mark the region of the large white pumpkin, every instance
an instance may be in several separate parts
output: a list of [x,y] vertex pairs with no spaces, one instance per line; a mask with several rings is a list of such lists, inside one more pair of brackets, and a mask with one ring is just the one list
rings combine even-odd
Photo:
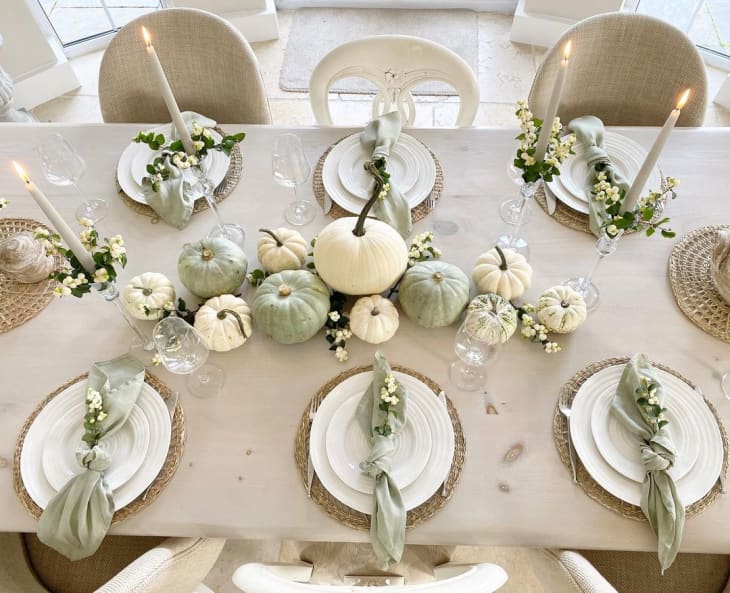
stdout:
[[352,308],[349,315],[350,329],[355,336],[368,343],[377,344],[387,341],[393,337],[399,327],[399,315],[397,309],[390,300],[379,295],[374,295],[359,298]]
[[275,273],[285,270],[293,270],[300,269],[306,260],[308,249],[308,244],[301,234],[295,230],[284,228],[270,229],[258,229],[263,235],[259,240],[257,246],[257,256],[264,270],[269,273]]
[[175,301],[175,288],[171,281],[163,274],[152,272],[146,272],[131,279],[124,289],[122,300],[126,309],[132,317],[142,320],[153,320],[160,319],[165,312],[164,306],[168,303]]
[[562,334],[573,332],[587,319],[587,308],[584,298],[577,291],[567,286],[559,285],[548,289],[538,299],[536,309],[538,319],[549,331]]
[[195,316],[194,326],[203,337],[209,349],[218,352],[225,352],[242,346],[252,333],[252,320],[250,308],[243,299],[228,294],[209,299],[198,311]]
[[498,294],[508,300],[520,297],[530,286],[532,275],[532,268],[523,255],[512,249],[504,249],[497,246],[479,256],[472,271],[472,278],[480,293],[493,293]]

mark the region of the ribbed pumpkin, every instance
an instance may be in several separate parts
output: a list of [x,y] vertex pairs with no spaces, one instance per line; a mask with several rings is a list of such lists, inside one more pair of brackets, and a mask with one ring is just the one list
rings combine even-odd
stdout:
[[426,261],[417,263],[406,272],[399,286],[399,301],[403,310],[408,317],[423,327],[432,328],[448,326],[458,319],[469,301],[469,279],[459,267],[440,261]]
[[253,303],[253,314],[257,327],[276,341],[285,344],[292,344],[307,341],[319,331],[325,323],[329,312],[330,302],[328,289],[319,277],[306,270],[286,270],[269,276],[258,288]]
[[479,256],[472,271],[472,278],[480,293],[496,293],[508,300],[520,297],[530,286],[532,275],[532,268],[523,255],[512,249],[503,249],[497,246]]
[[257,251],[258,259],[265,271],[269,273],[275,273],[285,270],[293,270],[300,269],[305,262],[308,250],[308,244],[299,232],[295,230],[284,228],[270,229],[258,229],[264,235],[258,240]]
[[[477,338],[484,340],[489,343],[506,342],[514,333],[517,326],[517,311],[508,301],[499,295],[492,293],[479,295],[473,299],[467,308],[467,331]],[[496,329],[489,321],[489,317],[480,314],[496,313],[498,323]]]
[[252,334],[252,321],[250,308],[243,299],[228,294],[209,299],[196,313],[194,327],[203,337],[209,349],[219,352],[225,352],[242,346]]
[[178,261],[178,274],[182,283],[195,295],[204,298],[233,293],[239,288],[246,276],[248,261],[242,249],[236,244],[225,238],[218,237],[204,239],[195,243],[185,245]]
[[374,295],[367,297],[362,297],[356,301],[349,314],[350,328],[355,336],[368,343],[377,344],[387,341],[395,335],[399,325],[399,317],[397,309],[390,300],[379,295]]
[[125,288],[123,294],[123,301],[126,309],[135,319],[160,319],[165,312],[164,305],[175,301],[175,288],[171,281],[163,274],[152,272],[147,272],[132,278]]
[[536,309],[538,320],[550,331],[561,334],[570,333],[579,327],[587,319],[587,308],[583,296],[568,286],[559,285],[548,289],[538,299]]

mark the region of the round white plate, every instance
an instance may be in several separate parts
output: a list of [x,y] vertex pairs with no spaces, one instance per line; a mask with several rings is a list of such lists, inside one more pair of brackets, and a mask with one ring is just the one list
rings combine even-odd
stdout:
[[[333,415],[326,431],[326,450],[332,468],[337,476],[352,489],[368,494],[373,492],[374,480],[360,470],[359,464],[370,455],[370,437],[364,433],[355,415],[361,396],[353,396],[342,404]],[[430,429],[417,401],[412,406],[409,399],[405,427],[394,437],[395,449],[393,457],[391,476],[400,490],[411,484],[422,472],[430,456],[432,443]]]
[[[364,150],[360,142],[360,135],[356,134],[345,139],[341,144],[346,144],[339,159],[338,170],[338,175],[344,188],[356,197],[366,201],[372,194],[375,182],[371,174],[365,170],[364,164],[371,159],[371,155]],[[406,137],[405,141],[399,141],[393,148],[389,156],[387,168],[393,179],[397,181],[397,187],[403,193],[407,194],[413,187],[418,179],[419,171],[418,163],[412,148],[412,141]]]
[[[455,446],[453,429],[447,410],[438,398],[429,387],[412,376],[394,371],[394,376],[408,391],[409,405],[416,405],[420,407],[429,425],[432,439],[431,455],[423,471],[415,481],[401,491],[402,497],[406,510],[414,508],[430,498],[448,476],[452,464]],[[335,387],[322,402],[312,423],[310,435],[310,455],[317,476],[327,490],[334,496],[349,507],[370,515],[373,511],[374,499],[372,493],[366,494],[352,489],[339,479],[332,468],[327,455],[325,433],[333,415],[343,402],[354,396],[361,395],[372,381],[372,370],[352,376]]]
[[[42,459],[43,470],[49,483],[55,490],[59,490],[74,476],[83,471],[76,458],[75,451],[82,443],[81,439],[84,433],[83,422],[85,411],[85,403],[79,397],[66,411],[51,428],[47,435],[43,448]],[[140,467],[148,448],[150,438],[148,421],[139,407],[134,406],[126,423],[114,433],[104,439],[104,447],[115,461],[105,473],[107,483],[114,491],[128,481]]]
[[[170,444],[171,424],[169,413],[163,400],[154,388],[145,383],[136,404],[147,418],[150,432],[150,441],[147,453],[140,467],[130,480],[114,491],[115,509],[119,509],[130,503],[146,489],[156,477],[164,464]],[[82,381],[70,386],[51,400],[38,415],[27,432],[21,453],[20,464],[21,477],[28,493],[37,505],[44,508],[57,492],[48,482],[42,467],[42,454],[47,433],[68,405],[66,401],[85,397],[86,382]]]
[[[605,460],[618,472],[628,478],[640,483],[644,481],[645,471],[641,458],[639,439],[625,428],[611,411],[611,405],[616,387],[615,375],[606,374],[601,382],[596,384],[594,388],[600,391],[591,416],[591,429],[598,449]],[[694,465],[699,455],[699,442],[691,436],[698,429],[694,411],[685,398],[680,398],[673,392],[667,392],[664,405],[667,409],[666,416],[669,423],[666,428],[671,437],[677,452],[674,466],[669,470],[669,474],[676,482],[684,477]]]
[[[682,400],[686,405],[686,410],[692,412],[693,432],[690,437],[698,441],[699,455],[694,465],[685,476],[676,482],[677,491],[684,505],[690,505],[706,495],[718,479],[722,466],[724,453],[721,435],[715,418],[701,397],[688,385],[670,373],[657,369],[658,376],[663,386],[667,403]],[[596,482],[613,495],[631,504],[640,505],[641,484],[620,474],[602,456],[596,444],[591,427],[591,416],[602,390],[595,388],[609,376],[616,387],[623,371],[623,365],[615,365],[602,370],[587,379],[578,391],[573,401],[571,419],[571,436],[576,452],[584,466]]]

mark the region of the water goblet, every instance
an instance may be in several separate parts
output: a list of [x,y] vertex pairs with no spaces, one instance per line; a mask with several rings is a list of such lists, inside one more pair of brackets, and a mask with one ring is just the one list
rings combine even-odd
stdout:
[[306,182],[311,173],[311,167],[303,150],[300,139],[294,134],[287,133],[277,137],[274,144],[272,156],[272,173],[275,181],[283,186],[292,188],[294,193],[294,199],[285,210],[285,218],[291,225],[300,226],[307,224],[313,220],[316,214],[313,202],[297,197],[297,187]]
[[466,391],[474,391],[484,386],[487,378],[486,366],[497,357],[501,350],[501,327],[499,319],[495,313],[488,311],[470,311],[456,334],[454,349],[458,359],[450,365],[449,374],[451,381],[460,389]]

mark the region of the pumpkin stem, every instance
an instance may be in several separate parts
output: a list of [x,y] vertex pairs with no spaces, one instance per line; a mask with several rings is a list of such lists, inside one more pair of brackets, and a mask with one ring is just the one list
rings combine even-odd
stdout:
[[208,261],[213,258],[214,254],[212,250],[206,247],[201,252],[201,256],[204,261]]
[[376,316],[380,314],[379,308],[375,307],[371,310],[371,316]]
[[279,247],[283,246],[283,242],[272,230],[262,228],[258,231],[269,235],[276,241],[277,247]]
[[249,336],[246,334],[242,318],[237,312],[231,309],[223,309],[217,312],[217,318],[221,320],[225,319],[228,314],[233,315],[237,323],[242,336],[244,339],[248,339]]
[[499,268],[504,271],[505,271],[509,268],[508,267],[505,255],[502,249],[497,245],[494,247],[497,252],[499,256],[501,261],[500,262]]
[[384,185],[384,181],[374,162],[370,161],[365,165],[365,169],[373,175],[375,179],[375,187],[372,195],[359,214],[353,233],[355,236],[362,237],[365,233],[364,225],[368,214],[376,202]]
[[149,296],[152,294],[152,290],[149,288],[138,286],[134,286],[133,284],[132,288],[138,290],[142,291],[143,295],[145,296]]
[[288,285],[284,284],[281,284],[278,289],[278,292],[279,296],[286,297],[290,295],[291,293],[291,289]]
[[441,282],[443,278],[443,274],[440,272],[435,272],[433,275],[433,279],[438,283],[440,283]]
[[570,306],[568,302],[564,301],[561,301],[561,307],[564,308],[568,308]]

